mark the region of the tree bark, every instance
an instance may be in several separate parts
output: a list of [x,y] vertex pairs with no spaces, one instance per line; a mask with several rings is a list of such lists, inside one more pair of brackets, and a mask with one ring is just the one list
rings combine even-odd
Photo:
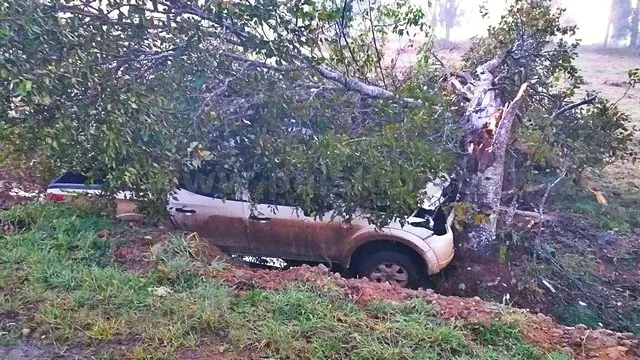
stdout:
[[474,90],[474,95],[465,115],[466,129],[466,139],[468,147],[468,153],[465,165],[467,174],[462,191],[463,200],[476,205],[475,211],[482,213],[482,221],[475,221],[467,226],[466,232],[467,238],[463,247],[464,256],[472,256],[477,259],[494,259],[497,246],[496,238],[497,222],[499,215],[504,176],[506,152],[511,136],[511,130],[514,120],[522,105],[527,84],[523,84],[514,101],[503,109],[501,101],[495,94],[493,87],[494,77],[492,73],[501,63],[501,59],[495,59],[478,68],[477,72],[480,79]]

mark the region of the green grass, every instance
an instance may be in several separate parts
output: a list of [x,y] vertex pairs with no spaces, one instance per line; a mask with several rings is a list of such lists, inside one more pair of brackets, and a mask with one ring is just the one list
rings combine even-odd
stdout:
[[[70,208],[44,204],[11,209],[0,215],[2,222],[14,224],[23,230],[0,236],[0,312],[15,311],[20,313],[18,326],[0,330],[9,332],[1,340],[10,345],[19,338],[21,328],[31,328],[34,339],[60,347],[71,346],[99,352],[111,348],[114,343],[126,344],[126,354],[106,353],[105,357],[144,359],[175,358],[181,349],[201,347],[233,355],[288,359],[437,359],[446,358],[469,359],[561,359],[558,354],[543,354],[523,341],[517,324],[496,322],[490,326],[454,324],[442,320],[426,303],[418,299],[402,304],[375,302],[363,308],[341,297],[336,290],[315,288],[295,283],[280,291],[259,290],[235,291],[227,284],[204,279],[190,257],[190,251],[178,237],[157,256],[161,259],[159,268],[144,276],[123,271],[111,259],[111,244],[126,243],[125,239],[100,239],[96,236],[102,229],[113,229],[121,225],[96,216],[79,214]],[[156,296],[149,290],[163,286],[173,290],[166,296]]]
[[570,326],[574,326],[579,324],[583,324],[592,327],[598,327],[601,322],[601,320],[597,314],[593,311],[587,307],[578,304],[574,305],[566,305],[562,307],[556,312],[555,316],[561,321],[566,324]]
[[610,230],[625,234],[630,232],[634,228],[640,227],[640,193],[629,193],[624,196],[609,196],[609,205],[599,204],[592,194],[577,186],[567,181],[558,186],[554,191],[554,206],[559,210],[585,215],[603,229]]

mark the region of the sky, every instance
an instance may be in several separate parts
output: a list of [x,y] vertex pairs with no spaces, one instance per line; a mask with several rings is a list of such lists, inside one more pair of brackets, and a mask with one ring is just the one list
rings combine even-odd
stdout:
[[[567,8],[567,12],[570,17],[574,19],[578,26],[578,32],[577,37],[582,40],[582,44],[588,44],[601,43],[604,38],[611,0],[562,0],[563,7]],[[464,7],[467,13],[460,27],[452,30],[452,40],[462,40],[467,39],[474,35],[481,35],[489,24],[497,22],[504,9],[505,0],[486,0],[491,16],[488,21],[480,18],[478,8],[485,0],[461,0]],[[426,4],[427,0],[411,0],[415,4]]]

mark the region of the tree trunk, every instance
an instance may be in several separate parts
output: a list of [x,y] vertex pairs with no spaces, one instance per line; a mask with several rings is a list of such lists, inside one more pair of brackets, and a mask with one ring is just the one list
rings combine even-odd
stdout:
[[630,35],[630,47],[632,48],[636,47],[640,45],[638,42],[640,22],[640,1],[638,1],[633,13],[631,20]]
[[448,41],[450,41],[450,37],[451,27],[449,24],[445,24],[445,39]]
[[462,250],[464,256],[472,256],[477,259],[494,259],[497,247],[496,236],[497,222],[499,214],[503,183],[506,152],[510,138],[513,121],[522,104],[526,83],[522,87],[516,97],[508,107],[503,108],[501,100],[496,96],[493,88],[493,77],[492,73],[500,63],[502,59],[495,59],[478,68],[480,79],[474,90],[474,95],[468,107],[465,117],[467,149],[468,153],[465,165],[467,175],[462,188],[463,201],[477,205],[475,211],[482,215],[474,218],[474,222],[468,225],[466,229],[466,240]]
[[605,50],[608,46],[608,42],[610,38],[610,31],[612,26],[614,9],[614,5],[613,1],[616,1],[614,0],[611,1],[610,13],[608,19],[607,27],[606,29],[604,43]]

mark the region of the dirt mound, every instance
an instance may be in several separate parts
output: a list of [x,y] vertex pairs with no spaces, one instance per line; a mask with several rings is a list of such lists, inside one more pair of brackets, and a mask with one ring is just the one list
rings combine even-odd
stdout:
[[[177,234],[167,229],[144,230],[136,227],[127,237],[133,241],[113,253],[126,255],[123,260],[125,264],[140,264],[143,258],[150,269],[158,265],[152,255],[164,246],[174,246],[169,244],[172,239],[181,238],[185,245],[192,250],[186,251],[192,259],[201,265],[199,270],[205,277],[223,281],[239,292],[255,289],[272,290],[280,290],[292,284],[303,284],[314,287],[360,305],[364,305],[373,301],[388,301],[398,303],[420,298],[433,307],[441,317],[450,321],[463,324],[481,324],[489,327],[495,320],[509,321],[520,326],[525,340],[536,347],[549,351],[562,351],[577,359],[640,359],[640,342],[632,333],[617,333],[603,329],[591,329],[584,325],[569,327],[557,324],[552,318],[542,314],[535,315],[527,311],[484,301],[477,297],[469,298],[436,294],[432,289],[413,290],[401,288],[388,284],[380,284],[363,279],[349,279],[331,271],[323,265],[315,267],[305,265],[284,270],[274,270],[249,267],[232,259],[204,240],[192,234]],[[210,267],[212,261],[222,261],[228,266],[220,267]]]
[[466,298],[439,295],[430,290],[412,290],[400,288],[387,284],[380,284],[361,279],[345,279],[321,265],[317,267],[304,266],[282,271],[246,268],[242,269],[233,268],[227,271],[208,273],[212,277],[223,280],[233,285],[239,291],[255,288],[277,290],[295,282],[320,287],[338,290],[344,298],[362,305],[372,301],[380,300],[398,302],[419,298],[432,305],[442,317],[451,321],[465,323],[478,323],[489,325],[496,319],[513,317],[519,321],[526,341],[540,348],[550,351],[562,351],[577,359],[640,359],[640,342],[632,333],[617,333],[602,329],[590,329],[583,325],[568,327],[556,324],[550,317],[540,314],[535,316],[524,311],[485,302],[477,298]]
[[[574,216],[559,216],[552,225],[543,228],[541,232],[522,233],[518,246],[508,247],[504,262],[472,263],[458,257],[440,274],[434,277],[436,291],[444,295],[470,297],[480,294],[486,300],[507,303],[519,308],[529,309],[533,312],[553,315],[558,321],[570,326],[582,323],[592,327],[604,327],[620,332],[640,332],[640,314],[639,310],[640,286],[637,280],[640,275],[640,268],[636,265],[640,257],[640,229],[635,229],[625,234],[603,230],[585,220]],[[530,244],[542,244],[537,252]]]

